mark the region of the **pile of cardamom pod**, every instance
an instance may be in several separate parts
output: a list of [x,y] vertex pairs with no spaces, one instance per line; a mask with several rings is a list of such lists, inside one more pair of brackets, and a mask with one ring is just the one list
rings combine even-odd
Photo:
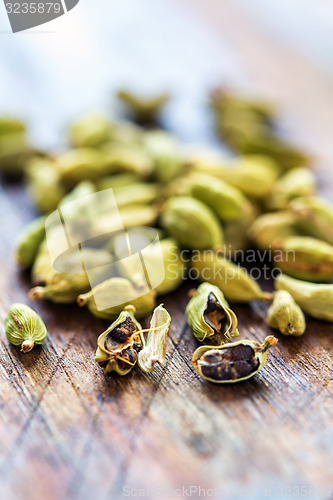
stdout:
[[[118,94],[132,120],[114,122],[101,115],[90,115],[79,118],[70,126],[68,150],[56,154],[37,150],[28,144],[25,124],[15,119],[0,118],[0,170],[6,176],[22,176],[34,207],[41,215],[24,229],[18,240],[16,256],[20,268],[31,269],[32,288],[29,293],[30,299],[86,305],[93,314],[114,322],[99,338],[96,359],[106,371],[115,371],[124,376],[137,363],[145,371],[152,371],[155,362],[162,363],[165,357],[165,343],[171,317],[162,306],[155,307],[159,297],[174,292],[188,277],[202,282],[187,305],[186,318],[197,340],[205,343],[193,355],[193,366],[202,377],[215,382],[233,382],[251,377],[264,366],[268,349],[278,341],[271,335],[261,345],[248,340],[232,342],[232,337],[238,337],[237,318],[227,302],[246,303],[256,300],[272,300],[267,315],[268,325],[286,335],[302,335],[306,329],[304,312],[316,318],[333,321],[333,219],[333,205],[316,195],[316,178],[309,166],[311,158],[278,135],[276,115],[270,106],[238,95],[224,88],[218,88],[211,93],[211,107],[214,114],[217,134],[232,153],[228,156],[206,149],[199,153],[185,153],[175,137],[157,125],[162,108],[168,101],[167,94],[145,99],[121,90]],[[122,277],[107,277],[102,271],[98,284],[92,289],[86,272],[72,272],[78,258],[76,253],[69,253],[61,272],[54,268],[49,253],[50,244],[57,245],[58,233],[45,235],[45,221],[48,214],[81,197],[110,188],[113,190],[124,227],[149,226],[157,228],[160,236],[166,276],[157,287],[133,300],[140,276],[131,269],[122,269]],[[45,340],[46,329],[29,307],[16,303],[7,314],[6,331],[9,340],[26,352]],[[258,282],[237,262],[237,258],[253,248],[272,257],[272,269],[277,269],[274,294],[262,290]],[[98,246],[84,247],[78,257],[86,264],[102,269],[111,257],[107,239]],[[143,330],[137,320],[154,311],[150,329]],[[153,274],[157,251],[152,244],[148,259]],[[97,234],[103,234],[104,217],[94,221]],[[102,310],[96,307],[95,297],[101,297],[106,307]],[[121,298],[121,306],[112,306],[114,297]]]

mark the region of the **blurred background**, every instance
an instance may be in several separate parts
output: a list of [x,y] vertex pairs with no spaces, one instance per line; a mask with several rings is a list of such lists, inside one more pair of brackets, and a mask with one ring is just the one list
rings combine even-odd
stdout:
[[317,156],[317,169],[328,168],[333,157],[333,144],[330,131],[333,117],[333,4],[326,0],[299,0],[272,2],[261,0],[209,0],[146,0],[144,4],[130,0],[99,0],[98,6],[87,0],[80,0],[79,4],[69,13],[47,24],[25,32],[12,34],[3,3],[0,4],[0,113],[15,113],[28,119],[35,144],[52,147],[61,146],[67,123],[80,112],[103,109],[112,115],[117,115],[116,105],[112,98],[112,91],[123,86],[146,92],[170,91],[174,98],[167,108],[164,118],[166,126],[176,132],[185,143],[213,141],[207,108],[207,97],[210,88],[219,83],[227,83],[267,98],[279,104],[283,127]]

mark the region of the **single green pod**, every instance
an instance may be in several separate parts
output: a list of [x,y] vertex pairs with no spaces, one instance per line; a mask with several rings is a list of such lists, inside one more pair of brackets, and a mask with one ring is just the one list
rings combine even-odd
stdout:
[[160,187],[156,184],[151,184],[140,182],[133,184],[115,189],[114,192],[115,199],[117,203],[118,208],[120,208],[131,205],[148,205],[156,201],[159,197]]
[[249,227],[251,226],[258,216],[259,210],[257,206],[249,201],[243,208],[242,218],[225,224],[224,227],[224,247],[228,255],[232,259],[232,256],[239,250],[247,250],[250,246],[250,240],[247,233]]
[[240,190],[221,180],[209,175],[203,174],[195,173],[190,175],[188,179],[191,195],[207,205],[215,212],[222,221],[231,221],[240,219],[243,213],[244,209],[248,202],[246,198]]
[[26,180],[28,193],[36,209],[41,213],[48,213],[55,210],[65,194],[65,190],[61,183],[61,180],[55,162],[48,158],[33,158],[28,162],[26,170]]
[[263,344],[248,340],[242,340],[237,342],[226,344],[213,348],[210,346],[203,346],[198,348],[194,353],[192,359],[192,363],[197,373],[206,380],[216,383],[234,383],[249,379],[261,370],[265,366],[267,358],[267,353],[270,348],[276,345],[277,339],[273,336],[267,336]]
[[[41,246],[32,270],[33,282],[42,285],[32,288],[29,292],[29,298],[32,300],[49,300],[56,303],[75,303],[78,295],[89,291],[91,287],[91,280],[96,283],[105,278],[105,266],[111,263],[111,257],[108,251],[90,248],[75,249],[61,256],[60,267],[61,271],[55,269],[50,259],[47,243],[45,241]],[[89,270],[89,276],[85,270]]]
[[270,250],[276,241],[301,234],[301,232],[298,227],[297,222],[297,217],[289,211],[282,211],[281,212],[271,213],[267,213],[259,216],[248,229],[247,234],[251,241],[261,250]]
[[301,309],[297,304],[289,292],[283,290],[275,291],[273,302],[268,311],[266,321],[271,328],[278,329],[282,334],[286,335],[301,336],[305,332],[306,324],[304,315]]
[[96,190],[98,191],[108,189],[112,189],[117,190],[124,187],[131,185],[135,183],[140,182],[141,176],[137,174],[133,173],[121,173],[119,174],[115,174],[104,177],[96,181]]
[[35,344],[43,344],[46,338],[47,332],[46,326],[38,314],[32,308],[20,303],[16,303],[11,306],[5,319],[5,331],[8,341],[14,345],[21,346],[21,351],[26,353],[32,350]]
[[111,132],[110,143],[126,146],[143,146],[144,129],[140,126],[130,121],[124,120],[120,120],[122,121],[113,122],[113,126]]
[[[140,288],[149,282],[158,295],[165,295],[177,289],[185,279],[187,275],[187,262],[182,259],[179,247],[174,239],[170,238],[165,239],[150,245],[142,252],[141,256],[143,259],[144,267],[139,267],[137,261],[129,261],[126,259],[118,259],[118,266],[123,276],[127,278],[134,283],[136,287]],[[160,282],[161,270],[161,264],[164,265],[164,278]],[[117,237],[113,243],[113,248],[117,253]],[[162,253],[163,263],[161,263],[161,255]]]
[[140,96],[128,91],[124,89],[120,89],[118,93],[118,97],[126,106],[129,110],[135,121],[139,123],[150,123],[156,121],[160,112],[170,98],[169,94],[165,93],[160,94],[155,96],[147,97]]
[[295,279],[282,274],[275,279],[275,286],[276,290],[284,290],[289,292],[297,303],[302,309],[306,313],[315,318],[328,321],[333,323],[333,284],[317,284]]
[[110,139],[112,126],[108,119],[101,115],[97,114],[90,114],[81,117],[72,124],[69,131],[70,142],[76,147],[97,147]]
[[327,243],[311,237],[293,236],[280,241],[276,240],[272,246],[274,250],[273,254],[275,265],[281,269],[285,273],[300,280],[319,282],[328,281],[333,278],[333,246]]
[[[131,204],[119,208],[119,212],[123,225],[126,228],[134,226],[154,226],[159,214],[159,208],[157,205],[137,204]],[[94,230],[95,234],[106,235],[110,233],[110,229],[114,226],[112,222],[114,219],[114,224],[116,227],[119,223],[118,213],[113,214],[105,213],[94,221]]]
[[92,148],[84,147],[69,150],[59,155],[56,160],[56,169],[60,179],[63,184],[69,187],[73,187],[80,182],[86,180],[94,181],[103,176],[107,175],[113,171],[109,164],[107,156],[103,151]]
[[116,142],[109,142],[102,146],[101,150],[105,156],[108,167],[108,171],[104,175],[115,173],[124,173],[126,172],[135,174],[145,178],[150,176],[153,172],[154,168],[154,164],[153,160],[146,151],[143,146],[139,145],[124,144]]
[[28,269],[32,266],[34,262],[40,246],[45,237],[45,216],[41,216],[27,224],[19,234],[17,243],[16,248],[16,261],[20,267],[24,269]]
[[10,133],[16,133],[14,132],[22,133],[26,131],[26,126],[24,122],[16,118],[12,117],[7,117],[5,116],[0,118],[0,136],[3,135]]
[[154,160],[154,177],[158,182],[165,183],[176,177],[182,169],[183,165],[183,160],[181,155],[179,143],[174,136],[162,130],[154,130],[145,132],[144,137],[144,145],[149,155]]
[[257,155],[248,155],[239,157],[231,161],[200,161],[193,166],[194,171],[204,172],[226,182],[241,191],[244,195],[254,199],[262,199],[270,193],[279,175],[279,169],[277,164],[269,157]]
[[135,307],[129,306],[120,313],[118,317],[99,337],[97,341],[97,349],[95,357],[95,361],[100,364],[105,374],[114,371],[120,375],[125,375],[129,373],[137,362],[138,354],[142,349],[144,340],[141,333],[142,327],[135,317]]
[[223,244],[223,232],[219,222],[213,211],[202,202],[191,197],[172,197],[166,202],[161,221],[162,226],[181,246],[191,249],[199,249],[212,248]]
[[[155,306],[155,302],[156,292],[152,290],[145,294],[140,296],[140,290],[136,290],[130,281],[125,278],[119,278],[115,277],[107,280],[94,287],[89,293],[78,295],[77,302],[80,307],[87,306],[90,311],[96,316],[105,319],[114,320],[127,305],[133,305],[136,310],[136,316],[140,318],[145,316],[153,310]],[[115,303],[120,305],[111,306]]]
[[239,303],[244,303],[256,300],[267,300],[271,298],[271,294],[263,291],[258,284],[250,275],[247,271],[212,251],[193,252],[191,263],[190,277],[204,282],[208,282],[217,286],[223,293],[227,301]]
[[265,201],[265,206],[271,210],[282,210],[287,208],[290,201],[296,198],[310,196],[314,195],[317,185],[314,173],[309,168],[301,167],[299,168],[295,168],[288,171],[276,182],[272,190]]
[[25,170],[27,162],[33,153],[32,149],[28,144],[25,132],[18,131],[20,132],[11,132],[0,134],[0,172],[9,177],[20,177]]
[[238,321],[234,312],[230,309],[229,305],[220,289],[216,286],[209,283],[202,283],[197,289],[187,305],[185,313],[188,323],[194,335],[199,341],[209,343],[213,345],[219,345],[227,340],[231,341],[233,337],[240,336],[237,327]]
[[305,197],[301,198],[297,198],[290,203],[289,208],[293,214],[297,217],[297,223],[307,234],[323,240],[333,245],[333,205],[328,201],[322,198],[316,197]]

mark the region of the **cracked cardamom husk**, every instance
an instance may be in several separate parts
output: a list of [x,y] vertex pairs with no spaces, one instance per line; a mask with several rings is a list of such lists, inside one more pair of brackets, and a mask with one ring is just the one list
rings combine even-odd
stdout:
[[120,375],[126,375],[132,370],[136,363],[138,358],[138,354],[142,349],[144,340],[141,333],[142,327],[135,317],[135,307],[129,306],[120,313],[118,317],[99,337],[97,341],[97,349],[95,359],[103,369],[105,374],[114,371]]
[[249,379],[261,370],[265,366],[267,358],[267,353],[270,348],[276,345],[277,339],[273,336],[267,336],[263,344],[248,340],[242,340],[217,347],[205,346],[200,347],[193,353],[192,362],[194,367],[198,374],[206,380],[216,383],[233,383]]
[[230,309],[229,305],[220,289],[216,286],[209,283],[202,283],[197,289],[187,305],[185,313],[188,323],[194,335],[199,341],[208,343],[214,345],[219,345],[227,340],[231,341],[233,337],[240,336],[237,327],[238,321],[234,312]]

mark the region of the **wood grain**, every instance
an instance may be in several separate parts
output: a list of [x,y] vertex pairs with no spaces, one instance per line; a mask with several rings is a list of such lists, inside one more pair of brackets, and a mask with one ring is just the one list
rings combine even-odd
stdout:
[[[0,455],[1,498],[8,500],[106,500],[122,498],[127,489],[142,489],[146,498],[173,498],[177,487],[198,499],[200,493],[193,488],[202,488],[214,498],[260,499],[302,496],[319,500],[332,498],[333,492],[333,386],[332,371],[333,325],[309,320],[306,334],[301,338],[285,338],[280,335],[277,347],[270,352],[266,368],[253,379],[231,387],[206,383],[191,369],[191,354],[198,344],[186,325],[184,314],[188,291],[192,284],[187,283],[175,294],[165,297],[164,303],[173,315],[168,343],[166,363],[147,376],[136,369],[127,377],[105,376],[94,360],[96,340],[107,324],[93,317],[86,310],[47,303],[32,304],[45,320],[49,333],[46,343],[25,356],[1,335],[0,380]],[[333,161],[333,149],[327,150],[327,131],[321,135],[324,124],[318,109],[307,124],[297,92],[289,93],[292,74],[284,85],[283,78],[275,81],[267,43],[279,54],[279,65],[286,71],[293,66],[290,59],[284,62],[285,52],[244,20],[243,13],[234,10],[227,1],[216,16],[206,13],[210,22],[224,32],[224,39],[229,46],[230,57],[236,57],[249,83],[261,68],[257,82],[270,87],[289,111],[303,121],[293,134],[302,141],[314,132],[318,141],[315,146],[326,154],[326,161]],[[21,227],[35,215],[21,185],[2,181],[0,188],[1,280],[0,312],[2,321],[10,304],[15,301],[29,302],[26,295],[29,285],[29,276],[18,272],[12,258],[16,235]],[[241,336],[261,341],[270,331],[263,319],[267,305],[254,303],[250,306],[235,306],[239,319]],[[325,88],[325,94],[315,102],[331,117],[333,94],[313,68],[311,73],[306,63],[297,58],[298,69]],[[238,38],[232,27],[240,26],[256,35],[248,47],[245,34]],[[310,80],[304,88],[311,89]]]

